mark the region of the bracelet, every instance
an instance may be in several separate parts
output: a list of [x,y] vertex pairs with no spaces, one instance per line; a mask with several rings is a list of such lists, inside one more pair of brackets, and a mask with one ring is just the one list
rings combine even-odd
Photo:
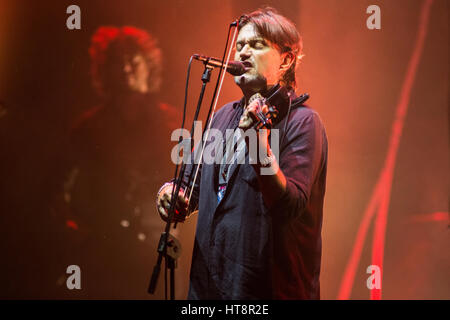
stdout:
[[260,167],[267,168],[265,167],[270,167],[272,164],[276,159],[273,153],[272,152],[270,156],[265,156],[267,157],[261,160],[260,161]]

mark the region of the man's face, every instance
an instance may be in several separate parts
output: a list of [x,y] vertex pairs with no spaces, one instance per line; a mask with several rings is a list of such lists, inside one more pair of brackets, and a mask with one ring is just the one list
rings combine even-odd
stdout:
[[148,89],[148,80],[149,72],[146,60],[141,54],[136,54],[131,56],[125,56],[123,68],[123,72],[125,73],[126,80],[128,87],[131,91],[142,93],[147,93]]
[[253,24],[249,23],[241,29],[237,37],[236,46],[235,60],[243,62],[246,68],[246,73],[240,76],[233,77],[237,85],[239,85],[244,93],[255,93],[270,87],[278,83],[281,75],[280,66],[282,62],[282,57],[278,49],[272,43],[260,36]]
[[117,56],[112,56],[107,68],[105,80],[107,89],[114,95],[121,94],[128,94],[132,92],[137,93],[142,93],[144,94],[148,92],[148,85],[149,69],[146,61],[143,55],[139,53],[118,53]]

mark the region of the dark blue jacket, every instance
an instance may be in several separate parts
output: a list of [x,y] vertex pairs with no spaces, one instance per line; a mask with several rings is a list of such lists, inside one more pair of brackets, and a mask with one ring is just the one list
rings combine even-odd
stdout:
[[[265,206],[255,170],[249,163],[231,166],[231,175],[224,197],[218,205],[217,198],[219,165],[214,164],[202,164],[191,204],[198,205],[199,210],[190,277],[189,299],[320,299],[319,279],[321,260],[321,234],[323,203],[325,191],[327,163],[327,138],[321,119],[315,111],[292,100],[292,106],[284,138],[280,143],[280,168],[287,179],[287,190],[270,209]],[[211,126],[224,132],[228,128],[234,129],[242,113],[242,100],[230,103],[222,107],[215,115]],[[280,138],[284,135],[286,116],[273,126],[280,130]],[[187,166],[187,174],[191,170],[192,166]]]

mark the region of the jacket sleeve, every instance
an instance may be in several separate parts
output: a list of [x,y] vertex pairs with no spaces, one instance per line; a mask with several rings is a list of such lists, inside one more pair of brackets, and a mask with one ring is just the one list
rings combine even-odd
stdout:
[[317,113],[307,108],[305,111],[294,113],[288,124],[279,159],[279,166],[286,178],[286,190],[274,206],[275,210],[290,218],[299,218],[305,211],[305,209],[308,205],[312,191],[319,175],[325,166],[327,154],[327,141],[324,127],[320,118]]

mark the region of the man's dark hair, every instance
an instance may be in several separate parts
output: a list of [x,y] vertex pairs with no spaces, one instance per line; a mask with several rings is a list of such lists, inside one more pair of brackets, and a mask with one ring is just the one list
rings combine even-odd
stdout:
[[300,60],[302,56],[302,40],[293,22],[278,13],[274,8],[267,7],[262,9],[259,9],[249,14],[242,15],[239,19],[238,31],[246,25],[250,23],[254,25],[258,33],[264,38],[269,41],[277,47],[282,54],[287,52],[293,55],[293,62],[291,66],[284,74],[281,80],[283,84],[294,89],[296,88],[296,83],[295,72],[297,64],[297,60]]
[[89,49],[89,53],[91,58],[91,72],[93,84],[99,94],[103,94],[112,88],[107,88],[108,84],[108,68],[111,68],[111,63],[126,54],[142,54],[146,60],[149,72],[148,83],[149,92],[154,92],[159,89],[161,81],[161,52],[157,45],[156,41],[149,33],[144,30],[129,26],[125,26],[120,28],[109,26],[103,26],[98,28],[91,38],[91,45]]

